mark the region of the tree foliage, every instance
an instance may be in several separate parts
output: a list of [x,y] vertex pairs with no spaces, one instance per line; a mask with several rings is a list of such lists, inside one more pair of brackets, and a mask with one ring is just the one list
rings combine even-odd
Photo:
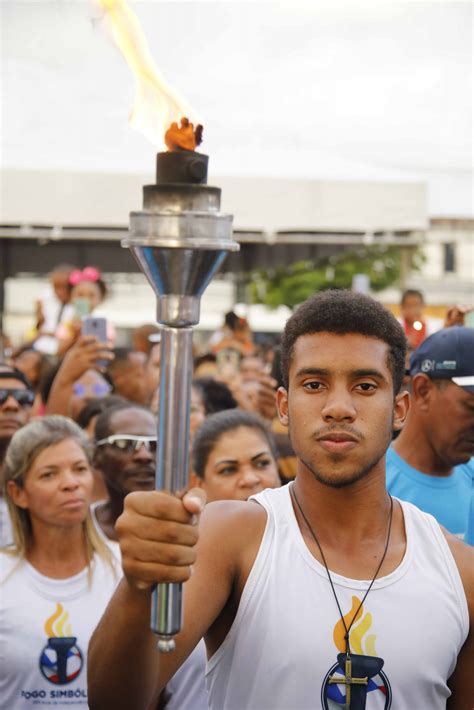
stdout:
[[[272,308],[282,305],[294,307],[316,292],[330,288],[351,289],[353,276],[357,274],[365,274],[369,277],[371,290],[380,291],[397,282],[400,276],[401,260],[400,248],[395,246],[375,245],[362,247],[348,251],[342,251],[338,254],[315,261],[299,261],[287,266],[256,270],[248,275],[248,292],[251,303],[262,303]],[[419,252],[415,252],[412,257],[412,269],[420,269],[423,258]]]

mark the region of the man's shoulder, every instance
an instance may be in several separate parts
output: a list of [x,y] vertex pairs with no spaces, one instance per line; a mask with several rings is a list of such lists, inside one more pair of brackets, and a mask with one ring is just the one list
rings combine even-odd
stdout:
[[465,592],[470,612],[471,621],[474,625],[474,548],[464,542],[441,526],[442,533],[445,537],[459,572]]
[[265,527],[267,515],[265,509],[254,501],[236,501],[226,500],[211,502],[207,504],[201,518],[200,528],[213,535],[218,535],[235,530],[244,535],[250,534],[251,535]]

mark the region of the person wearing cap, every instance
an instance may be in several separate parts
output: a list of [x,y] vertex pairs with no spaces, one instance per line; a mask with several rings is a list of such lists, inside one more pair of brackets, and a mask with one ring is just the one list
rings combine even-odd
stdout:
[[432,514],[439,523],[461,539],[465,538],[473,509],[471,505],[474,474],[474,360],[474,328],[453,327],[439,331],[427,338],[413,354],[411,360],[412,391],[410,411],[403,429],[387,453],[387,487],[391,494],[414,504],[424,511]]
[[[0,362],[0,475],[7,448],[13,435],[28,422],[35,396],[32,386],[28,379],[19,369]],[[11,525],[6,503],[3,497],[3,476],[0,476],[0,547],[10,543],[12,539]]]

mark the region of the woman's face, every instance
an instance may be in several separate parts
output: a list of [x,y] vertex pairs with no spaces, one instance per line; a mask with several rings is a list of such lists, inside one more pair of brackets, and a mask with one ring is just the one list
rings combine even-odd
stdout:
[[202,486],[207,494],[208,501],[225,500],[246,500],[251,496],[267,488],[275,488],[280,486],[277,465],[265,436],[256,429],[248,427],[239,427],[224,434],[219,438],[209,456],[206,465],[203,479],[199,479],[198,485]]
[[25,476],[24,484],[21,488],[13,481],[8,481],[8,490],[14,504],[29,511],[33,526],[37,523],[48,526],[71,527],[82,523],[86,518],[92,495],[93,475],[84,451],[74,439],[68,438],[43,450],[35,459]]
[[102,294],[98,284],[92,281],[83,281],[73,287],[71,295],[71,301],[73,302],[78,299],[83,299],[89,301],[90,305],[90,309],[91,313],[102,301]]

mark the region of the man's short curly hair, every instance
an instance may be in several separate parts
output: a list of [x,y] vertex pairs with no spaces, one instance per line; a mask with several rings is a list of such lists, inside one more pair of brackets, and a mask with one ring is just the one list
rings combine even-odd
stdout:
[[281,341],[281,365],[284,387],[288,390],[289,380],[289,371],[296,340],[303,335],[327,332],[343,335],[353,333],[381,340],[389,345],[388,364],[392,374],[394,393],[398,393],[401,387],[405,369],[406,339],[403,329],[394,316],[378,302],[369,296],[344,290],[330,290],[316,294],[300,305],[287,322]]

